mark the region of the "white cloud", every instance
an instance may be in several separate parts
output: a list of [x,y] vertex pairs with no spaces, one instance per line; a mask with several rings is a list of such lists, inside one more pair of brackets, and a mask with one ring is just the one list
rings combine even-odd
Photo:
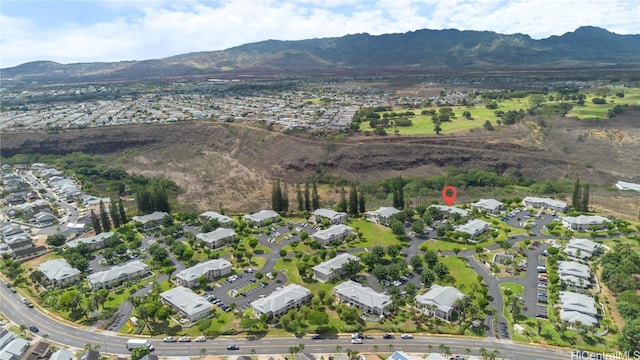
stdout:
[[[489,30],[501,33],[525,33],[537,38],[559,35],[585,25],[599,26],[618,33],[638,33],[637,16],[640,12],[640,2],[633,0],[614,0],[606,2],[591,0],[572,1],[567,0],[379,0],[375,2],[368,0],[229,0],[217,2],[191,0],[178,2],[147,0],[132,1],[104,1],[105,13],[115,16],[94,24],[69,24],[44,30],[28,18],[1,16],[0,43],[0,67],[14,66],[24,62],[39,60],[51,60],[61,62],[110,61],[157,58],[197,51],[220,50],[248,43],[270,39],[289,40],[338,36],[366,32],[374,35],[412,31],[425,28],[434,29]],[[68,2],[73,6],[82,6],[82,2]]]

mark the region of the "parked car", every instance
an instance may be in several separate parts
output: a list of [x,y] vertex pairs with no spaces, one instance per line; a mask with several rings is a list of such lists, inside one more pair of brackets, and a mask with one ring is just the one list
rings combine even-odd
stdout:
[[363,344],[363,340],[359,338],[355,338],[351,340],[351,343],[354,344]]
[[187,336],[183,336],[178,339],[178,342],[191,342],[191,339]]
[[239,350],[239,346],[235,344],[232,344],[227,346],[227,350]]
[[206,337],[204,336],[200,336],[194,339],[196,340],[193,341],[198,342],[206,342]]
[[176,342],[177,340],[173,337],[172,336],[168,336],[163,339],[163,342],[168,342],[166,343],[172,342]]
[[394,339],[394,335],[389,333],[385,333],[383,336],[383,339]]
[[401,338],[404,339],[413,339],[413,335],[405,333],[401,335]]

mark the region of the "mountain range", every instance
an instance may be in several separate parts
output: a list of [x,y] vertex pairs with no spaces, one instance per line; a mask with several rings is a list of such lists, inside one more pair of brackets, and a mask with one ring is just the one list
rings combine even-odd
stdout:
[[174,77],[197,76],[236,76],[240,74],[349,74],[420,70],[558,67],[640,64],[640,35],[619,35],[600,28],[586,26],[565,34],[537,40],[523,34],[506,35],[488,31],[432,30],[421,30],[399,34],[370,35],[365,33],[339,37],[289,41],[270,40],[242,45],[225,50],[190,53],[161,59],[138,61],[63,64],[47,61],[32,62],[0,70],[4,81],[72,82],[85,81],[135,80]]

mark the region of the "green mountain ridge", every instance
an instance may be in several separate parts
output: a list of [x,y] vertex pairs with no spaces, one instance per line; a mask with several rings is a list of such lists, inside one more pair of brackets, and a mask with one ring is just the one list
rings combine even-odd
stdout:
[[211,76],[243,73],[294,74],[347,71],[352,73],[373,71],[380,69],[465,69],[499,67],[549,67],[567,65],[640,64],[640,35],[619,35],[600,28],[585,26],[559,36],[536,40],[525,34],[504,35],[489,31],[431,30],[426,29],[403,33],[377,35],[355,34],[332,38],[322,38],[294,41],[269,40],[237,46],[226,50],[189,53],[161,59],[106,63],[78,63],[65,65],[47,61],[32,62],[1,70],[3,81],[38,81],[45,82],[62,81],[132,80],[150,78],[194,76]]

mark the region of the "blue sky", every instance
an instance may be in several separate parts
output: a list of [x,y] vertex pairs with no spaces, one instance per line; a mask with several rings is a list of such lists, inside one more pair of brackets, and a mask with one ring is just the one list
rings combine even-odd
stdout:
[[64,63],[139,60],[159,58],[191,52],[221,50],[240,45],[269,39],[290,40],[340,36],[357,33],[381,34],[407,32],[426,28],[431,29],[489,30],[504,34],[523,33],[537,39],[563,34],[585,25],[598,26],[620,34],[640,34],[640,0],[340,0],[128,0],[83,0],[67,1],[45,0],[0,0],[0,68],[15,66],[29,61],[48,60]]

